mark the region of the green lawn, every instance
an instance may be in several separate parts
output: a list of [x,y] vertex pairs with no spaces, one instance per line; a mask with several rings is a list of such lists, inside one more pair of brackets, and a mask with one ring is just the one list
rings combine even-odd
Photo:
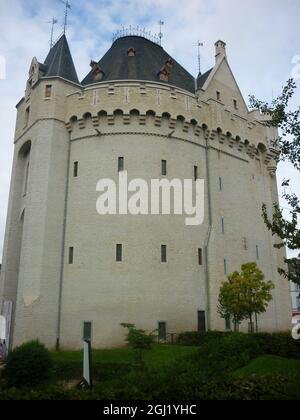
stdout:
[[300,377],[300,360],[289,359],[276,356],[266,355],[257,358],[250,362],[249,364],[233,373],[233,377],[242,377],[251,375],[255,374],[260,376],[264,375],[279,374],[277,375],[293,376]]
[[[155,345],[151,351],[144,351],[144,360],[148,366],[156,366],[159,364],[173,363],[176,359],[188,356],[199,350],[199,347],[189,347],[173,345]],[[129,348],[120,348],[122,349],[100,350],[94,350],[92,356],[93,360],[93,364],[101,363],[132,363],[134,356],[134,351]],[[52,353],[53,361],[57,363],[62,362],[82,362],[83,358],[83,351],[61,351],[63,352]]]

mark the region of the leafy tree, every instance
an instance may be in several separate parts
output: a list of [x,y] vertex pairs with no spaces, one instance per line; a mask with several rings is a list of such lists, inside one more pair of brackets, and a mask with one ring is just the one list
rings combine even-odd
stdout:
[[269,303],[272,299],[271,289],[274,289],[274,285],[271,281],[265,282],[263,272],[257,267],[256,263],[248,263],[241,266],[241,273],[235,272],[227,277],[227,281],[222,283],[220,291],[219,300],[218,313],[224,318],[230,317],[235,325],[235,331],[237,331],[240,324],[244,319],[249,319],[251,328],[251,332],[254,332],[253,325],[254,316],[256,321],[256,331],[258,328],[257,316],[262,313],[266,312]]
[[271,302],[273,298],[271,292],[275,288],[274,284],[270,281],[265,282],[263,272],[257,267],[256,263],[248,263],[241,266],[242,271],[240,275],[242,282],[242,287],[243,291],[242,294],[244,298],[243,301],[245,304],[245,311],[247,314],[250,322],[251,332],[253,332],[253,318],[255,315],[256,333],[258,330],[258,321],[257,317],[258,315],[266,312],[269,302]]
[[126,340],[130,346],[135,350],[135,361],[138,366],[143,366],[143,352],[146,350],[151,350],[154,343],[155,338],[154,331],[148,334],[145,330],[137,329],[135,325],[127,323],[123,323],[120,325],[128,330]]
[[[250,106],[259,110],[264,114],[270,116],[269,120],[265,123],[267,126],[279,128],[281,135],[275,142],[275,146],[279,149],[280,153],[279,159],[283,161],[288,161],[300,172],[300,107],[294,111],[289,110],[289,103],[295,92],[296,84],[291,78],[284,87],[282,93],[275,99],[270,104],[256,99],[254,96],[250,96]],[[283,197],[287,202],[290,208],[290,219],[286,220],[278,203],[274,203],[272,220],[270,220],[267,211],[266,205],[263,206],[263,218],[269,230],[278,237],[279,243],[274,244],[277,249],[287,247],[292,250],[296,250],[300,249],[300,232],[299,228],[300,206],[300,201],[296,194],[291,194],[284,192]],[[284,262],[290,265],[290,270],[279,268],[278,270],[281,275],[299,285],[300,285],[300,265],[297,259],[285,259]],[[289,187],[289,181],[285,180],[282,185],[284,187]]]
[[227,281],[222,283],[220,291],[219,300],[218,312],[222,318],[226,319],[228,318],[232,320],[236,333],[239,329],[239,324],[245,319],[246,315],[245,305],[243,301],[243,295],[242,280],[240,275],[237,271],[227,277]]

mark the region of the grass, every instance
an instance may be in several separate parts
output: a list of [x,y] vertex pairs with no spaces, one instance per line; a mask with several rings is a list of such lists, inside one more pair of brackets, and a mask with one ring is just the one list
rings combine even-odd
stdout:
[[[147,366],[156,366],[159,364],[165,364],[174,363],[175,359],[187,357],[195,353],[200,348],[196,347],[189,347],[173,345],[155,345],[151,351],[144,351],[144,359]],[[93,350],[92,359],[93,364],[102,363],[132,363],[134,356],[134,351],[130,348],[120,348],[122,349],[100,350]],[[63,352],[52,353],[52,358],[55,363],[66,362],[82,362],[83,358],[83,351],[61,351]]]
[[267,355],[256,358],[244,367],[236,371],[231,375],[235,378],[239,378],[255,374],[259,376],[275,374],[273,375],[295,376],[300,378],[300,360],[289,359],[276,356]]

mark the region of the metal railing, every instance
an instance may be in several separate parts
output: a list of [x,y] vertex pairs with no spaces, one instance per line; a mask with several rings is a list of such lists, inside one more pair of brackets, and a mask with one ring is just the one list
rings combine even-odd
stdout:
[[161,41],[159,35],[155,34],[152,34],[151,31],[146,31],[146,29],[139,26],[134,27],[130,25],[129,27],[123,27],[115,33],[113,35],[112,41],[113,43],[118,39],[129,36],[137,36],[145,38],[158,45],[160,45]]

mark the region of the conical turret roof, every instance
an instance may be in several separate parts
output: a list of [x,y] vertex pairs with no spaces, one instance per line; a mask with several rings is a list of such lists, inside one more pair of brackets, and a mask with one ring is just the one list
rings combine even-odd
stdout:
[[[116,40],[104,56],[97,64],[102,73],[101,81],[124,80],[130,80],[153,81],[164,83],[178,87],[193,93],[195,92],[195,80],[193,76],[178,63],[159,45],[141,36],[126,36]],[[168,73],[168,80],[164,81],[159,77],[159,73],[169,61],[172,65],[167,69]],[[91,71],[82,82],[83,85],[88,85],[96,82]],[[130,56],[128,53],[129,50],[134,52]]]
[[44,63],[45,68],[45,72],[44,77],[52,77],[57,76],[79,84],[78,78],[72,57],[67,40],[67,39],[64,33],[57,42],[51,49]]

